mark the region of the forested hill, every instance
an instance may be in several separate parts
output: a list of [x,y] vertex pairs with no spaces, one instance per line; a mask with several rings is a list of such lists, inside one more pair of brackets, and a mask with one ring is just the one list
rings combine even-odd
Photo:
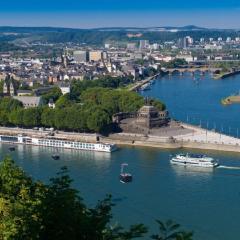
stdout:
[[157,42],[170,41],[189,35],[194,38],[198,39],[202,37],[208,38],[209,37],[218,37],[220,36],[224,38],[229,37],[235,37],[239,36],[240,31],[234,30],[226,30],[208,29],[200,28],[193,26],[188,26],[180,28],[175,28],[176,32],[174,31],[169,31],[175,29],[170,27],[160,28],[109,28],[87,29],[56,28],[46,27],[0,27],[0,41],[12,41],[23,38],[30,42],[38,41],[52,43],[62,43],[71,42],[75,43],[98,44],[102,44],[109,41],[135,41],[141,39],[145,39],[149,40],[153,42]]

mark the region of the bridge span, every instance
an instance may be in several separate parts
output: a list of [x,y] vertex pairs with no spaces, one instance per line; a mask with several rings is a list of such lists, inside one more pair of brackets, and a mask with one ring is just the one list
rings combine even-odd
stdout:
[[169,74],[170,75],[174,73],[178,73],[182,74],[188,72],[192,73],[193,74],[197,73],[198,71],[200,74],[204,74],[208,72],[210,73],[214,73],[214,74],[221,71],[223,69],[219,68],[215,68],[203,67],[193,67],[191,68],[187,67],[185,68],[169,68],[163,71],[164,72]]

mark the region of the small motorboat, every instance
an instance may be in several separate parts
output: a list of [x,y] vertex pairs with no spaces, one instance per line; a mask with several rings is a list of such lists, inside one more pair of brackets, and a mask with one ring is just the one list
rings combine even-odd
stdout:
[[123,163],[122,165],[121,163],[121,172],[119,178],[121,183],[127,183],[132,182],[132,178],[133,179],[131,174],[129,173],[125,173],[124,171],[124,167],[128,166],[128,165],[127,163]]
[[14,146],[10,146],[12,147],[9,147],[9,151],[15,151],[15,147]]
[[60,156],[56,154],[52,155],[52,158],[55,160],[59,160],[60,158]]

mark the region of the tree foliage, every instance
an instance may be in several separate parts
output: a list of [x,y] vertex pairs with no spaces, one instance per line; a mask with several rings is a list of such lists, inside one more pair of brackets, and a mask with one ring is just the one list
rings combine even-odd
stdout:
[[159,240],[192,240],[193,234],[192,232],[187,232],[180,229],[180,225],[176,223],[171,220],[169,220],[165,222],[159,221],[161,220],[156,220],[157,223],[159,227],[159,234],[153,235],[151,237],[152,239]]
[[48,92],[47,93],[42,95],[42,98],[44,102],[45,103],[47,104],[51,98],[55,103],[62,95],[62,93],[59,87],[55,87],[53,88]]
[[[61,130],[88,132],[99,132],[103,133],[112,129],[111,128],[112,116],[119,112],[134,112],[144,105],[144,98],[136,93],[125,90],[97,87],[91,87],[84,90],[80,89],[76,96],[73,96],[69,94],[61,95],[56,102],[56,109],[51,109],[47,106],[24,109],[22,103],[9,97],[0,98],[0,125],[5,126],[11,125],[30,128],[42,126],[45,127],[52,127]],[[151,100],[151,104],[157,107],[160,111],[165,109],[165,105],[161,102],[157,100]],[[55,94],[59,96],[57,88],[44,97],[47,99]]]

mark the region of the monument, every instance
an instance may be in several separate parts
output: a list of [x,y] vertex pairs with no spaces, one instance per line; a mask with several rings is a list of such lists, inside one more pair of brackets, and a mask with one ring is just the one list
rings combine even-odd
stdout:
[[115,122],[123,132],[136,133],[143,134],[147,134],[152,130],[155,128],[160,128],[163,126],[169,125],[168,124],[170,120],[169,115],[167,110],[159,111],[155,106],[151,105],[150,101],[146,99],[145,104],[145,105],[140,108],[137,112],[121,113],[115,114],[113,117],[113,122]]

